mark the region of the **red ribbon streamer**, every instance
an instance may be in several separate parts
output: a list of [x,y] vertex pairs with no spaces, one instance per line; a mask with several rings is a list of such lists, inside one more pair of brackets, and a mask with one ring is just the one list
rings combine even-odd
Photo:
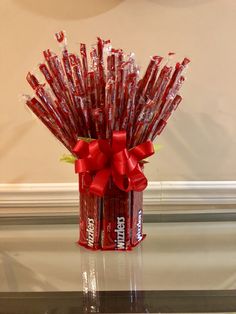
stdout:
[[148,141],[137,146],[129,150],[126,147],[126,131],[113,131],[112,140],[112,145],[109,144],[109,140],[95,140],[89,143],[79,139],[78,141],[73,150],[73,151],[78,158],[75,162],[75,172],[85,176],[89,187],[89,192],[101,197],[103,196],[110,177],[112,177],[113,181],[117,186],[120,189],[126,192],[133,190],[136,191],[143,191],[147,185],[147,180],[141,169],[140,161],[154,154],[154,150],[152,142]]

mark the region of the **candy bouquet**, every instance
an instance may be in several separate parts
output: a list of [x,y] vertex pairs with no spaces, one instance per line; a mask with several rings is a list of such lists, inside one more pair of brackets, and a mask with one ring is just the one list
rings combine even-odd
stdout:
[[143,216],[143,206],[142,191],[147,187],[147,180],[143,172],[146,158],[154,153],[153,141],[163,130],[170,116],[182,100],[179,91],[184,81],[184,70],[189,62],[187,58],[173,66],[171,58],[172,53],[165,59],[159,56],[153,56],[142,78],[138,66],[135,62],[134,54],[126,54],[120,49],[113,49],[109,40],[97,39],[97,44],[92,47],[88,57],[85,44],[80,44],[80,55],[68,52],[65,33],[61,31],[56,34],[56,38],[61,47],[61,57],[47,49],[43,52],[45,61],[39,65],[39,69],[46,82],[41,84],[34,74],[28,73],[27,80],[35,92],[35,97],[26,96],[26,104],[41,121],[68,150],[71,154],[64,157],[66,161],[73,162],[79,177],[80,205],[80,227],[79,244],[91,249],[116,250],[128,250],[137,245],[144,237],[142,228]]

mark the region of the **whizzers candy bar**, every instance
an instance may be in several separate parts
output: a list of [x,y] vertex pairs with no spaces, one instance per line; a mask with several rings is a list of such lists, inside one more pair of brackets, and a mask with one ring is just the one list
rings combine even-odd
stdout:
[[127,193],[120,190],[111,182],[103,199],[103,216],[102,239],[102,250],[130,250],[130,222],[131,200],[131,192]]
[[132,191],[132,209],[131,214],[132,212],[131,219],[131,245],[135,247],[138,243],[142,241],[145,236],[142,229],[143,227],[143,194],[142,192]]
[[100,197],[90,194],[87,189],[87,183],[85,182],[86,178],[81,174],[79,177],[80,183],[79,181],[80,189],[80,224],[79,239],[78,243],[81,245],[91,249],[100,249],[100,239],[101,217],[101,209],[102,201]]

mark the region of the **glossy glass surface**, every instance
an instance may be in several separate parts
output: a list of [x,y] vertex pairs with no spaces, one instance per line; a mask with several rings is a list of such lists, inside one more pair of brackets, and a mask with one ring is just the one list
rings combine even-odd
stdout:
[[[90,251],[76,245],[78,231],[76,225],[35,225],[1,226],[0,235],[0,302],[10,303],[6,301],[12,296],[16,296],[14,300],[24,299],[27,304],[32,297],[31,293],[37,291],[42,300],[59,302],[62,298],[75,298],[76,302],[82,304],[84,312],[99,311],[104,307],[104,302],[114,304],[113,310],[117,309],[116,303],[118,298],[131,302],[130,312],[145,311],[145,305],[149,312],[157,310],[150,306],[159,300],[159,305],[165,300],[169,300],[169,312],[177,311],[180,305],[191,303],[188,311],[202,300],[208,300],[211,304],[216,304],[216,300],[220,301],[219,311],[224,312],[224,301],[228,311],[236,310],[236,296],[234,292],[236,288],[236,222],[205,222],[201,223],[145,223],[145,230],[147,237],[142,244],[130,252],[96,251]],[[52,293],[62,293],[60,297],[56,297]],[[168,311],[168,307],[164,307],[165,313]],[[75,313],[66,311],[64,313]]]
[[0,292],[39,291],[127,290],[215,290],[236,289],[236,222],[206,222],[204,223],[145,223],[145,230],[147,237],[140,245],[130,252],[90,251],[76,245],[78,231],[76,225],[35,225],[1,226],[0,235]]

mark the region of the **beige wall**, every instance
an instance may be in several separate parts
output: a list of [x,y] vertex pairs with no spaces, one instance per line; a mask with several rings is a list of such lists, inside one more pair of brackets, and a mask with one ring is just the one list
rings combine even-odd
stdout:
[[43,0],[39,1],[27,0],[0,0],[0,32],[1,48],[0,53],[1,73],[0,156],[0,183],[53,182],[71,182],[76,181],[72,166],[58,162],[59,158],[66,151],[39,122],[35,120],[19,101],[19,94],[30,91],[25,80],[26,71],[34,69],[41,59],[41,51],[49,47],[58,49],[52,34],[64,28],[67,32],[71,49],[78,49],[77,43],[81,41],[90,44],[94,42],[97,35],[112,39],[114,46],[122,47],[127,51],[134,51],[140,64],[144,69],[151,54],[165,54],[171,51],[177,52],[177,57],[189,56],[193,62],[188,72],[188,79],[182,91],[184,99],[180,108],[170,121],[158,142],[164,146],[159,154],[150,159],[151,163],[146,168],[146,174],[150,180],[236,180],[235,158],[236,154],[236,133],[235,128],[236,114],[235,87],[236,67],[235,63],[236,47],[235,33],[236,27],[236,0],[99,0],[95,1],[89,0]]

